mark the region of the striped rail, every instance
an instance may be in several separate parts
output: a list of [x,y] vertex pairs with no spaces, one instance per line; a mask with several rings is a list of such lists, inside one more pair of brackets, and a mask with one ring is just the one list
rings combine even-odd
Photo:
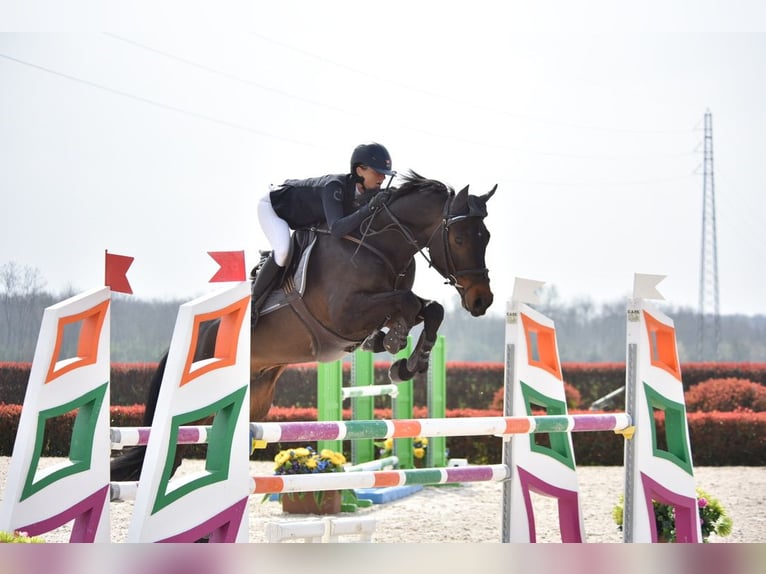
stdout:
[[502,481],[510,478],[510,468],[503,464],[461,467],[433,468],[381,471],[336,472],[327,473],[251,476],[251,494],[283,493],[348,489],[374,488],[411,485],[441,484],[471,482]]
[[603,414],[553,415],[518,417],[485,417],[387,420],[319,422],[283,422],[251,423],[251,435],[254,440],[262,440],[269,443],[326,440],[339,440],[430,437],[469,436],[503,436],[523,434],[561,432],[620,431],[628,430],[632,423],[630,416],[624,413]]
[[[473,482],[502,481],[510,478],[510,468],[502,463],[493,465],[476,465],[460,467],[432,468],[397,470],[338,472],[286,475],[256,475],[250,477],[250,494],[268,494],[353,489]],[[139,485],[137,481],[111,483],[111,501],[134,499]]]
[[[462,436],[506,436],[518,434],[568,432],[625,431],[632,425],[631,417],[625,413],[608,413],[606,414],[548,415],[521,417],[490,417],[344,421],[322,422],[280,422],[250,423],[251,438],[269,443],[309,441]],[[109,431],[113,447],[147,445],[151,427],[112,427]],[[202,444],[206,442],[210,426],[180,426],[177,444]]]

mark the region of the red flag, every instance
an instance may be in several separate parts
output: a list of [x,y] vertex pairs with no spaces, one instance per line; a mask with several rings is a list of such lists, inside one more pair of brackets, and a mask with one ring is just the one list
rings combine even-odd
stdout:
[[212,251],[207,253],[220,265],[220,269],[216,273],[208,282],[246,281],[245,266],[244,251],[224,251],[216,252]]
[[134,257],[112,254],[105,250],[105,285],[109,287],[112,291],[132,294],[133,292],[127,278],[127,272],[133,261]]

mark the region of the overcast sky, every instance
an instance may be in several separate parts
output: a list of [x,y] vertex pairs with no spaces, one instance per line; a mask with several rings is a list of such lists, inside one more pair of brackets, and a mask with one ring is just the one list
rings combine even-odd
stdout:
[[[478,2],[467,3],[399,2],[319,2],[221,3],[202,12],[195,3],[166,2],[145,14],[94,9],[95,28],[109,32],[0,34],[0,265],[11,261],[39,270],[49,289],[89,289],[103,284],[104,250],[136,258],[128,274],[136,298],[191,297],[219,286],[207,283],[218,268],[207,251],[245,250],[248,269],[267,245],[258,225],[255,206],[270,182],[347,171],[350,153],[356,144],[374,139],[388,146],[396,171],[414,170],[459,189],[468,183],[475,194],[500,186],[490,203],[488,264],[500,314],[517,276],[546,281],[567,301],[586,296],[597,302],[621,300],[631,292],[634,272],[668,275],[658,288],[671,304],[697,308],[701,249],[703,116],[712,111],[720,298],[721,313],[765,314],[766,112],[766,10],[756,2],[645,2],[621,10],[616,3]],[[53,2],[35,27],[24,22],[28,11],[0,0],[0,19],[7,29],[81,29],[72,13]],[[418,295],[448,302],[454,292],[420,262]]]

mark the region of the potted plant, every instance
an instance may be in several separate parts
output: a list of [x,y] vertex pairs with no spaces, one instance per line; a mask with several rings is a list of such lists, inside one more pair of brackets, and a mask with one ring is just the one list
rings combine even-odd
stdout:
[[[416,467],[422,466],[425,459],[426,452],[428,445],[428,438],[422,437],[415,437],[412,442],[412,445],[414,461]],[[376,442],[375,445],[379,448],[379,452],[382,458],[390,456],[393,454],[394,438],[388,438],[381,442]]]
[[[729,536],[732,530],[733,522],[719,501],[698,487],[696,488],[697,502],[703,543],[707,543],[711,534],[715,534],[721,537]],[[654,501],[655,523],[659,542],[676,542],[675,517],[675,510],[673,506]],[[613,508],[612,516],[620,531],[622,532],[624,496],[620,495],[618,504]]]
[[[343,472],[346,460],[343,454],[327,449],[317,453],[311,446],[282,450],[275,457],[275,474],[280,475],[307,474],[315,474],[335,472]],[[288,493],[280,493],[279,496],[284,512],[306,514],[335,514],[341,512],[344,495],[339,489],[328,491],[319,491]]]
[[12,533],[0,531],[0,543],[44,543],[45,541],[39,537],[30,537],[26,532],[16,531]]

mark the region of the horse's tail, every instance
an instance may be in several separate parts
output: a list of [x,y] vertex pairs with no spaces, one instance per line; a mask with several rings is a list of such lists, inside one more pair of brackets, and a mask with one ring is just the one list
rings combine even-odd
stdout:
[[[110,464],[111,481],[128,481],[139,480],[146,452],[146,446],[135,446],[127,449],[121,454],[111,459]],[[157,369],[150,383],[142,425],[151,426],[156,408],[167,359],[167,353],[160,361]]]

